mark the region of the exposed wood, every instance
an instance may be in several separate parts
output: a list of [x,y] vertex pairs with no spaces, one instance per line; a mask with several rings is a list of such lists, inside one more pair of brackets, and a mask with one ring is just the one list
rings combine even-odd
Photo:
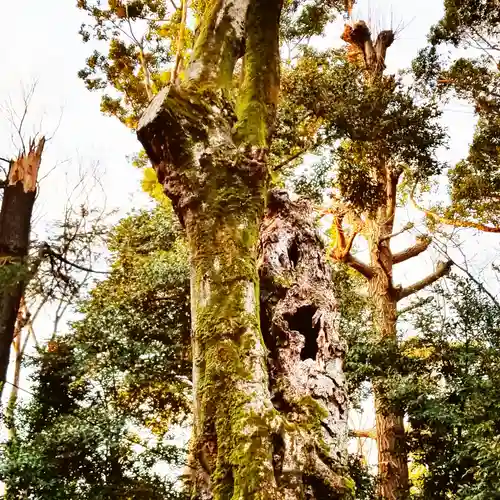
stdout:
[[14,334],[16,321],[27,278],[29,274],[26,260],[28,255],[32,213],[36,194],[37,177],[42,157],[45,140],[43,136],[38,142],[30,141],[28,152],[23,151],[15,161],[11,162],[7,178],[8,182],[4,190],[0,216],[0,248],[1,264],[4,269],[7,282],[1,284],[0,293],[0,396],[3,388],[9,362],[10,350]]
[[385,68],[385,59],[387,49],[391,46],[394,41],[394,33],[391,31],[383,31],[379,34],[375,43],[373,43],[370,30],[364,21],[357,21],[353,26],[346,24],[341,39],[348,43],[349,59],[353,62],[359,64],[363,62],[366,69],[370,77],[376,77],[381,76]]
[[28,152],[24,152],[11,164],[7,178],[9,186],[15,186],[20,182],[25,193],[32,192],[36,190],[37,179],[43,151],[45,144],[45,139],[43,136],[36,145],[34,140],[30,141]]

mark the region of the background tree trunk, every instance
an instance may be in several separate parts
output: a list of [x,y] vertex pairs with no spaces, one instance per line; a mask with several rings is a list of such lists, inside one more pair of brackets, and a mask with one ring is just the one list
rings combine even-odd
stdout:
[[0,253],[2,280],[0,291],[0,397],[3,390],[9,362],[10,350],[13,338],[16,320],[28,273],[26,260],[28,255],[32,212],[36,194],[36,188],[37,176],[46,139],[42,138],[37,144],[31,142],[27,153],[23,153],[14,161],[10,165],[7,179],[4,187],[2,204],[0,214]]
[[[397,333],[397,292],[393,284],[393,256],[390,246],[390,237],[393,231],[396,202],[396,193],[397,179],[387,173],[386,178],[386,204],[378,209],[376,218],[368,224],[370,259],[373,275],[367,284],[373,310],[374,323],[380,345],[396,353],[398,348]],[[394,500],[408,498],[409,492],[408,460],[406,446],[404,423],[404,413],[388,401],[384,396],[384,378],[373,380],[376,420],[379,478],[380,476],[379,493],[383,499]]]

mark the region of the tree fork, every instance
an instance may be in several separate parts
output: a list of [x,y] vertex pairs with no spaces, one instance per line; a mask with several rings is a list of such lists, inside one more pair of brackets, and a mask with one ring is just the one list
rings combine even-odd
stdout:
[[[267,363],[267,351],[260,328],[257,259],[260,225],[265,209],[268,183],[267,142],[272,129],[279,90],[279,44],[278,37],[281,0],[223,0],[211,3],[201,24],[186,82],[163,89],[153,100],[139,122],[137,134],[153,165],[185,228],[190,249],[193,364],[194,420],[189,461],[192,497],[198,499],[271,500],[303,498],[300,492],[285,495],[276,476],[274,457],[276,448],[286,435],[287,423],[272,404]],[[235,106],[232,95],[233,73],[237,59],[243,56],[243,75]],[[316,455],[310,454],[307,464],[311,470],[320,466]],[[324,481],[337,478],[323,470]]]

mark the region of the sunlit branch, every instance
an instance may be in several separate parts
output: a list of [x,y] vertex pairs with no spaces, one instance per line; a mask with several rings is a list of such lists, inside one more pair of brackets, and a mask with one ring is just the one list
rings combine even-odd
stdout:
[[462,220],[450,219],[442,216],[430,210],[424,208],[419,205],[416,201],[414,197],[414,193],[417,185],[415,185],[411,193],[410,197],[414,207],[422,212],[426,215],[441,223],[446,225],[450,225],[456,227],[472,228],[483,232],[494,233],[500,233],[500,227],[490,226],[475,222]]
[[393,263],[396,264],[403,262],[417,256],[426,250],[430,245],[433,240],[429,237],[423,236],[425,237],[418,238],[416,244],[404,250],[393,255]]
[[445,262],[439,262],[435,271],[423,279],[406,288],[402,288],[397,295],[397,299],[398,301],[422,290],[448,274],[453,263],[449,260]]

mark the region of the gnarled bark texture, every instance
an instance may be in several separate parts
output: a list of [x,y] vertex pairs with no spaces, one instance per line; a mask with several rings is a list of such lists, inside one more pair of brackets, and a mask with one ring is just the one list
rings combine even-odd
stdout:
[[37,175],[45,142],[43,138],[36,144],[31,141],[28,152],[22,154],[10,164],[8,175],[3,191],[3,196],[0,214],[0,263],[3,281],[0,285],[0,396],[1,396],[8,369],[10,352],[17,316],[27,277],[26,259],[28,254],[32,212],[36,194]]
[[332,271],[325,258],[325,247],[318,234],[311,206],[305,200],[291,202],[286,191],[276,190],[270,193],[269,204],[261,230],[260,247],[261,307],[261,326],[265,342],[269,352],[269,384],[273,405],[293,428],[277,438],[275,450],[275,468],[279,482],[289,494],[286,498],[335,498],[339,490],[333,486],[339,481],[338,468],[345,458],[347,439],[347,400],[343,369],[345,346],[338,334],[336,299],[333,292]]
[[[318,468],[325,462],[316,461],[315,440],[308,437],[308,426],[314,426],[317,404],[310,404],[311,421],[301,426],[290,420],[273,405],[268,368],[268,352],[261,333],[259,309],[259,278],[257,266],[259,231],[266,204],[268,179],[267,144],[273,124],[279,88],[279,54],[278,37],[281,0],[218,0],[209,3],[187,72],[188,78],[182,85],[165,88],[152,101],[140,121],[137,133],[153,165],[185,228],[190,248],[194,402],[194,421],[190,452],[191,490],[193,499],[271,500],[307,498],[304,488],[290,487],[283,477],[287,471],[307,467],[310,475],[320,475],[336,494],[347,489],[342,477]],[[282,442],[300,443],[300,458],[290,454],[283,473],[276,457],[284,448]],[[242,76],[238,89],[233,88],[233,70],[239,57],[243,57]],[[311,449],[305,460],[306,438]]]

